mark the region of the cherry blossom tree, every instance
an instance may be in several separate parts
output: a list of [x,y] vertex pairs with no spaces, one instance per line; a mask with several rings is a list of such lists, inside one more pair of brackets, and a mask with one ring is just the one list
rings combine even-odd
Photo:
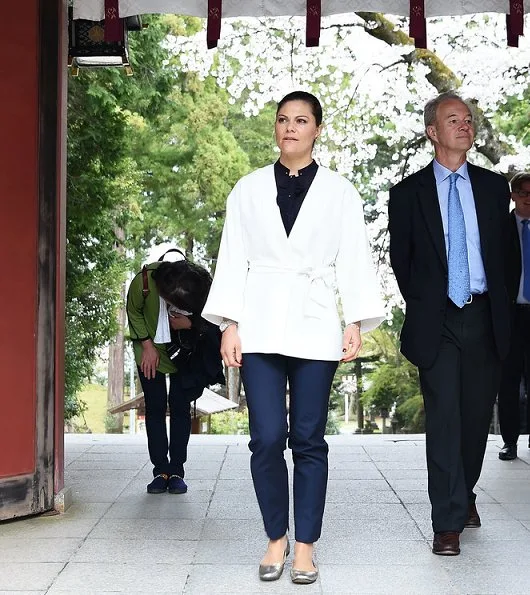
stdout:
[[239,103],[247,116],[259,114],[268,104],[294,89],[307,89],[319,97],[324,107],[325,129],[317,151],[319,161],[336,169],[354,183],[365,200],[365,212],[390,310],[401,302],[387,258],[387,222],[386,207],[389,187],[429,162],[433,154],[424,134],[422,112],[424,104],[439,92],[455,89],[474,105],[478,132],[476,146],[469,158],[476,163],[506,174],[530,166],[530,150],[513,133],[508,135],[495,125],[495,115],[507,101],[522,101],[529,84],[530,44],[521,37],[521,48],[506,48],[504,15],[482,15],[428,19],[429,50],[416,49],[407,32],[407,19],[373,13],[353,13],[323,19],[319,48],[305,48],[305,19],[298,17],[270,19],[239,19],[224,22],[218,51],[206,51],[202,31],[196,37],[174,38],[168,42],[182,69],[198,72],[203,78],[211,74],[228,92],[232,103]]

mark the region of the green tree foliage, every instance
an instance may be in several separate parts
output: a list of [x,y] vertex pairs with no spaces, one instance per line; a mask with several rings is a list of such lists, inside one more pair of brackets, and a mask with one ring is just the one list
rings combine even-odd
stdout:
[[[153,241],[167,241],[184,246],[191,254],[195,245],[199,246],[204,258],[216,258],[226,198],[236,180],[249,170],[248,158],[226,126],[228,115],[228,98],[211,77],[203,81],[194,73],[183,73],[170,50],[171,36],[195,33],[201,25],[199,20],[170,16],[148,18],[148,28],[131,36],[131,62],[135,76],[127,78],[120,69],[82,70],[79,77],[70,79],[68,103],[67,244],[66,320],[66,419],[82,411],[83,405],[76,398],[79,389],[90,376],[97,353],[116,333],[116,314],[120,301],[120,293],[129,269],[136,269]],[[125,240],[117,238],[124,233]]]
[[203,82],[195,73],[179,74],[170,97],[171,110],[157,124],[157,129],[147,127],[141,122],[137,122],[136,137],[134,143],[135,157],[146,173],[144,182],[146,191],[143,197],[143,231],[155,230],[157,241],[173,241],[184,247],[191,256],[194,246],[200,245],[204,259],[214,258],[218,247],[223,220],[226,198],[237,180],[249,170],[249,159],[225,125],[228,113],[228,98],[226,92],[219,88],[211,76]]
[[71,83],[69,94],[67,204],[66,297],[66,360],[65,364],[66,382],[66,417],[76,412],[75,396],[85,379],[90,376],[96,352],[115,332],[113,313],[117,307],[120,286],[125,267],[114,248],[116,222],[123,210],[124,197],[118,182],[126,177],[126,161],[122,143],[125,127],[125,120],[100,81],[105,75],[92,73]]
[[243,411],[237,411],[231,410],[213,414],[211,417],[211,421],[210,434],[249,434],[248,412],[246,409]]
[[141,174],[135,162],[130,158],[127,144],[129,121],[127,110],[134,109],[145,118],[154,118],[164,107],[173,76],[162,66],[168,54],[160,44],[169,30],[158,20],[152,19],[151,26],[132,41],[135,77],[125,77],[122,71],[114,69],[83,71],[80,76],[69,80],[68,113],[66,296],[66,358],[65,415],[67,419],[80,412],[82,406],[75,397],[83,382],[90,377],[97,352],[116,332],[115,314],[120,298],[120,290],[126,274],[126,263],[116,250],[116,230],[127,226],[131,218],[138,214],[130,207],[141,191]]
[[335,435],[340,433],[340,428],[337,413],[333,410],[329,410],[326,423],[325,434],[328,435]]
[[515,96],[507,97],[505,101],[500,107],[495,116],[495,120],[500,129],[506,134],[514,136],[519,141],[526,146],[530,146],[530,112],[529,108],[530,102],[530,84],[521,96]]
[[243,113],[240,101],[230,104],[226,120],[226,126],[231,132],[242,149],[248,157],[251,171],[274,162],[278,157],[278,152],[275,148],[274,134],[273,130],[275,119],[276,103],[269,103],[256,115],[247,116]]
[[421,433],[425,431],[425,416],[423,398],[420,394],[418,394],[408,398],[397,407],[397,417],[401,424],[401,429],[405,429],[412,433]]
[[378,413],[382,408],[390,411],[394,409],[400,427],[405,427],[411,431],[423,431],[423,403],[420,393],[419,378],[417,368],[405,359],[399,352],[399,332],[403,319],[403,313],[396,307],[392,322],[386,322],[373,332],[367,342],[367,350],[381,354],[368,375],[368,386],[362,397],[364,406]]
[[363,401],[366,406],[373,407],[377,412],[381,409],[392,409],[396,404],[400,404],[410,397],[416,396],[419,393],[417,369],[403,358],[400,358],[401,361],[397,362],[393,361],[381,363],[375,369],[369,376],[370,380],[370,386],[365,392],[363,396]]

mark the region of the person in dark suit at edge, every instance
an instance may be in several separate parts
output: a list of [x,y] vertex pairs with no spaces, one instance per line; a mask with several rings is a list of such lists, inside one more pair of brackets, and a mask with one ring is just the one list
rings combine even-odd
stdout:
[[418,367],[426,417],[426,447],[429,496],[432,508],[433,554],[456,555],[460,554],[460,534],[465,527],[479,527],[481,523],[476,506],[474,489],[481,471],[493,407],[500,381],[501,359],[506,356],[509,344],[509,305],[506,287],[504,253],[508,231],[510,194],[507,180],[502,176],[467,162],[467,153],[472,146],[475,135],[472,110],[458,94],[447,92],[426,103],[424,114],[426,133],[434,148],[435,158],[428,166],[404,179],[390,190],[389,211],[390,252],[391,264],[406,305],[406,314],[401,334],[401,352]]
[[[530,209],[530,172],[515,174],[511,181],[512,198],[515,204],[515,208],[510,215],[510,235],[508,243],[506,271],[507,271],[507,284],[511,307],[511,338],[509,355],[503,363],[500,388],[498,398],[500,430],[505,444],[498,454],[500,460],[514,460],[517,456],[517,446],[521,425],[519,400],[521,380],[523,376],[527,392],[529,387],[528,376],[530,369]],[[530,432],[530,407],[527,406],[527,428]]]

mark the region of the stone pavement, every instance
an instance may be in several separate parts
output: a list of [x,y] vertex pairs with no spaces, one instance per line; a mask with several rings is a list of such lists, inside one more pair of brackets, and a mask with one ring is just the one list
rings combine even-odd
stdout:
[[290,583],[288,569],[277,583],[260,583],[256,570],[266,542],[250,479],[247,436],[191,436],[186,478],[190,486],[187,495],[148,495],[144,489],[151,476],[144,435],[66,435],[66,484],[72,488],[74,503],[65,514],[26,519],[0,524],[0,593],[96,594],[109,592],[184,593],[189,595],[275,593],[334,594],[528,594],[530,590],[530,455],[525,437],[520,438],[520,460],[501,463],[496,456],[502,445],[498,437],[490,436],[483,473],[478,489],[477,503],[484,527],[465,530],[461,537],[462,555],[450,558],[434,556],[430,551],[431,537],[423,436],[374,435],[370,436],[343,435],[330,437],[330,477],[323,535],[317,546],[318,582],[310,586],[296,586]]

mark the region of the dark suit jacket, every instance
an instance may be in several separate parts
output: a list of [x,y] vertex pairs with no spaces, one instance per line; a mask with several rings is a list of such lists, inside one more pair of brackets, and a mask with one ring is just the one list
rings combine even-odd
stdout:
[[509,218],[509,234],[506,255],[506,281],[509,299],[511,305],[515,305],[519,289],[522,270],[522,260],[520,240],[517,228],[517,221],[515,215],[515,211],[511,211]]
[[[439,350],[442,328],[447,304],[448,270],[442,219],[439,204],[432,161],[428,166],[406,178],[390,190],[389,213],[390,253],[391,264],[406,305],[406,313],[401,335],[401,351],[415,366],[428,368],[433,364]],[[482,253],[491,307],[493,329],[498,355],[502,358],[506,356],[509,342],[509,310],[505,276],[505,257],[508,238],[510,192],[506,179],[500,175],[468,163],[468,170],[472,186],[479,229]]]

